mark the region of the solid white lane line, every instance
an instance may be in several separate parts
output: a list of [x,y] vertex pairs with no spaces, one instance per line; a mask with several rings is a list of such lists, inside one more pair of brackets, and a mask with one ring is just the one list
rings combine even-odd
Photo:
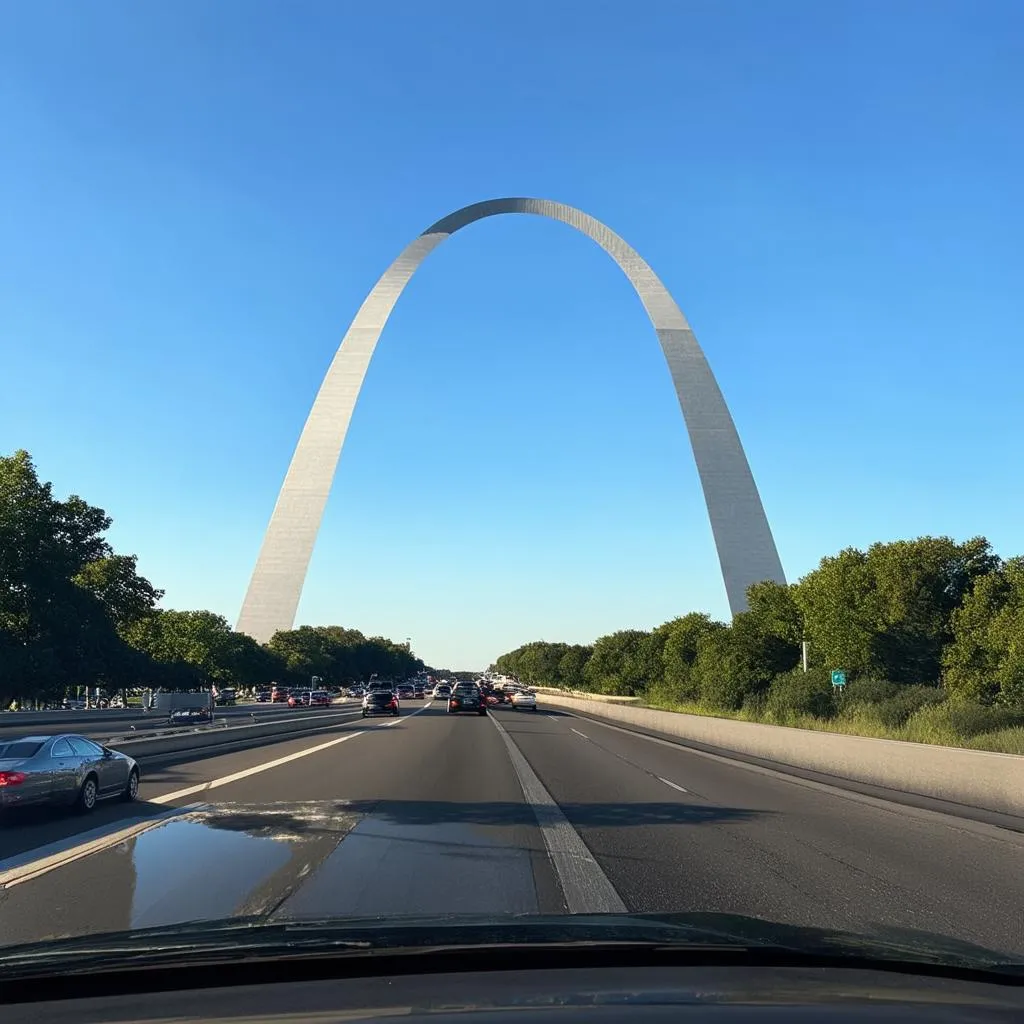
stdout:
[[585,740],[589,740],[588,736],[579,731],[574,728],[570,728],[570,731],[578,736],[579,736]]
[[106,826],[57,841],[7,859],[0,863],[0,890],[36,878],[57,868],[131,839],[176,817],[192,812],[203,804],[194,804],[185,807],[169,809],[153,817],[138,821],[112,832]]
[[258,764],[232,774],[159,796],[148,798],[149,803],[164,804],[211,789],[216,788],[268,770],[340,744],[363,734],[364,730],[360,730],[270,761]]
[[[226,785],[335,746],[381,727],[371,725],[370,727],[300,750],[270,761],[261,763],[235,773],[156,797],[148,798],[149,803],[166,804],[182,798]],[[386,723],[384,727],[396,724],[402,721],[401,717]],[[407,720],[421,712],[422,708],[403,717]]]
[[682,793],[689,793],[686,789],[667,779],[660,776],[655,776],[659,781],[672,788]]
[[[112,832],[100,828],[81,833],[0,861],[0,889],[36,878],[55,869],[121,843],[146,831],[164,824],[170,819],[193,812],[205,804],[194,803],[183,807],[170,809]],[[147,803],[164,804],[229,784],[340,744],[377,728],[370,727],[292,753],[213,780],[175,791],[146,799]],[[419,709],[404,717],[411,718],[424,709]],[[401,718],[386,724],[397,724]]]
[[540,829],[550,861],[561,886],[570,913],[621,913],[626,911],[626,906],[585,844],[496,717],[489,716],[505,743],[525,798],[532,808]]

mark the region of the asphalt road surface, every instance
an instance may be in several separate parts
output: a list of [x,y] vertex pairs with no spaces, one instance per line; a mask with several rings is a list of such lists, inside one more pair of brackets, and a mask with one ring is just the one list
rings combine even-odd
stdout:
[[720,758],[555,710],[452,717],[430,701],[406,704],[399,719],[350,720],[331,732],[175,765],[144,776],[138,805],[108,804],[86,819],[52,814],[23,815],[0,830],[0,942],[13,943],[47,937],[246,914],[291,918],[327,915],[713,911],[899,939],[926,932],[1024,958],[1024,832],[884,800]]

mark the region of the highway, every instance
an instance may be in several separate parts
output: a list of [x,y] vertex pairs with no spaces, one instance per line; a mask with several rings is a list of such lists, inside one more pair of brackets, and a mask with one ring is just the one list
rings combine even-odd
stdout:
[[329,732],[144,770],[139,803],[103,805],[89,818],[26,812],[0,830],[0,935],[5,943],[243,914],[290,918],[327,915],[608,912],[725,912],[903,940],[927,932],[1024,958],[1024,831],[888,801],[696,751],[550,708],[531,713],[500,709],[485,717],[446,715],[443,704],[406,703],[399,719],[346,719]]

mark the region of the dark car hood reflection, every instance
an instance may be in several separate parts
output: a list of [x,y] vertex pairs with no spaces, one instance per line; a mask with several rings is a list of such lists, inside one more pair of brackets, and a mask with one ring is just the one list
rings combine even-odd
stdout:
[[[524,844],[522,822],[491,813],[455,813],[412,814],[389,802],[334,802],[199,805],[140,826],[137,834],[28,883],[6,888],[0,911],[4,953],[11,957],[13,946],[72,936],[71,948],[91,941],[82,937],[133,931],[132,947],[141,950],[188,932],[189,942],[243,942],[278,941],[274,928],[307,940],[340,928],[345,940],[372,946],[512,942],[645,941],[781,947],[845,954],[976,965],[1010,964],[1019,958],[930,934],[879,928],[869,938],[718,913],[540,916],[532,865],[536,851]],[[631,809],[656,821],[667,812],[659,805]]]

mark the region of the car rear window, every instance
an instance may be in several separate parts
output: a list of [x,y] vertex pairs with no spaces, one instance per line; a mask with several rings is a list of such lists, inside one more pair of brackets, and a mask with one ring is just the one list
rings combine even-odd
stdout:
[[6,744],[0,745],[0,759],[28,758],[34,756],[39,751],[42,746],[42,742],[30,741],[15,741]]

